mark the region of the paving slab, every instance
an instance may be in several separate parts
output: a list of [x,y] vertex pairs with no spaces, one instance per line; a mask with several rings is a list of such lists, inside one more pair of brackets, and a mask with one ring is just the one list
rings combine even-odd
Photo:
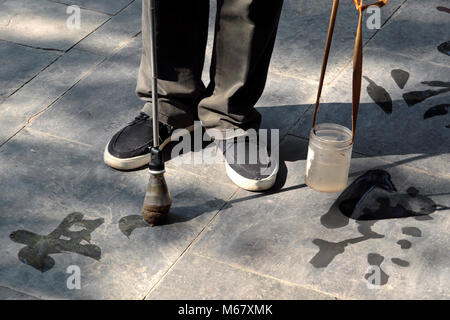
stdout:
[[[76,5],[80,7],[113,15],[117,14],[121,10],[129,4],[135,0],[48,0],[53,2],[66,4],[69,5]],[[141,1],[136,1],[139,2]]]
[[[365,51],[364,64],[364,76],[357,130],[357,134],[354,149],[365,154],[384,157],[393,161],[405,160],[408,165],[432,173],[449,177],[450,167],[450,149],[449,130],[447,126],[450,122],[449,114],[444,113],[448,105],[449,91],[449,68],[439,66],[414,59],[389,53],[383,50],[376,49],[369,45]],[[323,96],[321,108],[318,114],[318,122],[330,122],[342,124],[351,127],[351,66],[336,81],[332,86],[326,87]],[[295,135],[307,138],[311,127],[312,108],[290,132]],[[393,69],[395,73],[408,74],[408,80],[402,90],[391,75]]]
[[[1,166],[0,177],[2,193],[0,200],[3,221],[0,227],[1,248],[0,285],[40,298],[101,299],[142,299],[222,206],[235,189],[227,185],[215,184],[213,180],[201,179],[194,175],[167,170],[166,179],[174,200],[170,218],[164,226],[150,228],[142,222],[139,216],[148,178],[147,172],[139,171],[124,173],[110,169],[102,163],[102,151],[79,143],[70,142],[31,131],[24,130],[0,149]],[[68,290],[67,283],[71,266],[80,267],[81,289]],[[47,256],[38,253],[48,252]]]
[[[0,45],[0,54],[20,63],[3,67],[0,96],[0,179],[2,218],[1,226],[0,298],[148,299],[334,299],[448,299],[450,290],[448,236],[450,204],[448,91],[449,85],[447,56],[441,44],[447,41],[448,18],[443,1],[393,0],[382,11],[382,22],[389,21],[380,31],[364,29],[366,44],[362,102],[350,182],[373,167],[387,170],[398,191],[391,194],[376,187],[354,211],[379,215],[427,213],[419,217],[370,221],[349,220],[337,211],[335,202],[339,195],[318,193],[306,187],[304,177],[307,141],[331,5],[324,6],[318,2],[286,0],[265,92],[256,106],[263,116],[262,128],[280,129],[282,163],[276,187],[268,193],[253,193],[240,190],[227,178],[222,162],[198,165],[175,161],[214,153],[214,146],[188,153],[167,162],[166,178],[174,199],[171,218],[165,226],[150,229],[139,217],[148,175],[147,171],[118,172],[103,165],[103,150],[112,135],[138,113],[143,103],[134,94],[141,51],[140,26],[140,1],[122,0],[0,0]],[[357,15],[352,2],[341,4],[326,82],[337,80],[325,89],[319,120],[350,125],[351,58]],[[78,5],[83,8],[81,30],[66,29],[67,5]],[[70,290],[67,285],[70,275],[78,266],[81,274],[81,289]],[[370,282],[379,270],[381,284],[374,288]],[[211,14],[208,50],[212,47],[213,14]],[[206,83],[209,60],[203,75]],[[10,94],[36,75],[16,93]],[[61,57],[62,51],[77,45]],[[193,241],[193,246],[177,261]]]
[[[450,17],[449,12],[438,8],[448,8],[450,4],[446,1],[438,0],[423,1],[417,0],[408,0],[395,14],[392,19],[388,22],[372,41],[371,46],[423,60],[449,66],[448,40],[449,42]],[[446,53],[439,51],[438,46],[447,43]]]
[[269,73],[264,93],[258,102],[255,106],[262,116],[261,128],[266,129],[280,129],[279,135],[281,139],[295,123],[310,107],[313,102],[316,91],[315,85],[311,82],[297,79],[280,75],[274,72]]
[[137,37],[125,48],[99,66],[87,77],[81,81],[33,123],[32,128],[91,145],[103,150],[106,144],[114,133],[132,120],[139,112],[144,103],[135,95],[136,82],[140,58],[140,37]]
[[238,299],[243,300],[257,300],[262,299],[266,300],[279,299],[313,300],[327,300],[334,299],[333,296],[314,291],[307,288],[285,282],[278,281],[277,279],[248,272],[240,268],[235,268],[226,264],[193,254],[187,254],[182,258],[149,295],[146,299],[151,300],[176,299],[209,300],[209,299],[230,300]]
[[6,40],[25,45],[41,48],[63,50],[67,50],[93,31],[111,17],[108,15],[87,10],[81,9],[80,14],[80,29],[67,27],[67,21],[70,16],[67,12],[68,5],[62,4],[45,0],[2,0],[0,3],[0,39]]
[[[1,104],[0,125],[0,145],[19,130],[34,116],[49,106],[68,90],[88,72],[92,68],[102,60],[102,57],[80,50],[74,49],[61,57],[24,86],[18,91],[7,99]],[[30,60],[29,64],[35,63],[37,59]],[[33,49],[17,46],[20,48],[24,48],[28,51]]]
[[0,300],[38,300],[38,299],[32,296],[4,287],[1,287],[0,285]]
[[[352,160],[351,181],[369,169],[380,168],[390,173],[398,192],[391,194],[378,188],[372,191],[358,210],[376,210],[382,202],[393,208],[400,204],[421,212],[427,209],[432,214],[421,218],[388,219],[376,221],[360,221],[345,219],[341,212],[331,211],[333,223],[343,221],[342,225],[323,223],[329,220],[330,210],[339,194],[318,193],[304,185],[305,162],[307,141],[289,135],[281,146],[283,163],[281,172],[287,173],[286,179],[282,173],[278,187],[279,191],[261,195],[240,190],[207,228],[198,241],[191,249],[193,253],[258,273],[298,284],[322,292],[326,292],[338,298],[391,299],[448,299],[450,290],[448,239],[446,232],[450,219],[449,203],[450,180],[430,176],[393,163],[386,163],[381,157],[373,158],[360,157]],[[381,265],[380,284],[376,289],[369,289],[368,283],[371,273],[370,266]],[[402,249],[398,242],[405,239],[410,245],[409,249]],[[448,209],[437,210],[436,204]]]
[[100,55],[111,56],[115,49],[126,43],[131,38],[141,31],[141,13],[142,1],[134,1],[119,13],[103,25],[80,42],[76,47],[77,48],[95,53]]
[[[284,4],[270,70],[283,74],[318,82],[331,10],[332,2],[322,3],[306,0],[286,0]],[[354,40],[358,18],[358,14],[353,3],[344,1],[340,3],[327,72],[326,82],[332,80],[352,59]],[[385,22],[404,1],[400,0],[390,1],[389,5],[383,8],[381,12],[381,23]],[[369,30],[366,26],[366,19],[370,16],[366,14],[363,32],[366,41],[379,30]]]
[[2,63],[0,75],[0,102],[6,98],[35,76],[61,55],[57,52],[47,51],[30,48],[4,41],[0,41],[0,55],[4,61],[9,61],[9,63]]

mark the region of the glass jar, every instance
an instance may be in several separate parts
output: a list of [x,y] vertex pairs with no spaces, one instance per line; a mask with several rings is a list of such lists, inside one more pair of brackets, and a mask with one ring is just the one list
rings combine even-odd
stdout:
[[340,192],[345,189],[347,185],[353,144],[352,141],[352,132],[347,128],[338,124],[322,123],[312,128],[310,135],[306,168],[306,184],[313,189],[318,191],[330,193]]

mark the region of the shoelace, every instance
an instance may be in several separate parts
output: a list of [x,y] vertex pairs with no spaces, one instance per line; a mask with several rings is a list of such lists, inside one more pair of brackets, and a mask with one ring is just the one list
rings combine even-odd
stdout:
[[[159,122],[160,132],[160,142],[164,140],[161,138],[161,134],[163,134],[165,136],[171,136],[173,132],[176,129],[173,126]],[[134,120],[128,124],[131,125],[143,122],[144,121],[148,121],[150,118],[150,116],[142,112],[137,116],[136,116]]]

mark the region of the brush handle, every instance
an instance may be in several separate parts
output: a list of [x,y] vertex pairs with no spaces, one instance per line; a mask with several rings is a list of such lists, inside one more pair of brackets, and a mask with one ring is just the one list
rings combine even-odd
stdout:
[[[377,6],[381,8],[389,2],[389,0],[382,0],[366,5],[363,4],[364,0],[353,0],[359,13],[358,27],[355,40],[353,66],[352,89],[352,144],[355,138],[357,118],[360,102],[362,76],[363,58],[363,46],[362,31],[363,13],[369,6]],[[333,0],[333,5],[330,20],[326,43],[324,53],[320,77],[319,86],[312,118],[312,128],[314,130],[321,97],[329,54],[334,31],[339,4],[339,0]]]
[[158,108],[158,102],[157,79],[158,75],[157,66],[157,56],[156,33],[156,5],[155,0],[150,0],[150,32],[151,38],[150,51],[151,67],[152,89],[152,110],[153,132],[153,146],[158,148],[159,144],[159,131]]
[[333,4],[332,11],[330,18],[329,27],[326,42],[322,64],[318,90],[315,104],[315,108],[313,113],[312,124],[313,129],[315,126],[317,114],[320,103],[320,100],[324,82],[329,55],[331,45],[335,26],[335,23],[339,6],[339,0],[333,0]]

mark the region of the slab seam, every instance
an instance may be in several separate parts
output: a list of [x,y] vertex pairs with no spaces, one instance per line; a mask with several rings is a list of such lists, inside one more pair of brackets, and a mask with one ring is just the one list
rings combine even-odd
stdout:
[[[96,13],[104,14],[106,15],[113,16],[117,14],[108,13],[103,11],[98,10],[79,5],[75,5],[84,10],[90,11]],[[46,0],[49,2],[55,3],[68,6],[71,6],[71,4],[66,3],[55,0]],[[132,0],[133,3],[136,0]]]
[[374,47],[372,48],[367,48],[371,50],[372,50],[385,52],[395,57],[396,56],[398,56],[406,58],[412,60],[416,62],[421,62],[434,65],[442,68],[443,67],[447,69],[450,69],[450,67],[447,65],[446,65],[436,62],[424,59],[411,56],[410,55],[399,52],[393,52],[380,47]]
[[[2,143],[0,145],[0,149],[6,144],[26,127],[32,124],[34,120],[44,113],[62,98],[72,89],[79,83],[83,80],[90,76],[99,66],[109,59],[126,46],[138,36],[141,32],[140,30],[138,33],[131,37],[128,41],[124,42],[120,45],[108,56],[103,59],[86,71],[84,73],[78,81],[77,81],[55,99],[55,100],[28,119],[24,125],[17,131]],[[6,99],[2,102],[2,103],[6,102]],[[81,50],[80,48],[76,50]],[[62,56],[61,55],[58,59]],[[51,65],[47,66],[48,67]]]
[[51,48],[42,47],[25,44],[20,43],[13,41],[5,39],[0,39],[0,41],[4,41],[5,42],[10,43],[21,46],[33,49],[45,51],[52,51],[62,53],[62,54],[66,53],[66,51],[61,49]]
[[24,129],[26,125],[22,125],[20,129],[15,132],[3,142],[1,143],[0,144],[0,149],[16,136],[16,135]]
[[172,264],[163,274],[157,282],[152,286],[148,292],[144,295],[143,300],[145,300],[158,286],[167,275],[175,266],[180,259],[181,261],[181,259],[197,241],[203,232],[215,219],[222,210],[226,207],[228,203],[233,197],[240,189],[239,187],[236,187],[235,191],[231,194],[227,201],[223,204],[215,214],[206,224],[183,251],[180,255]]
[[[364,42],[363,47],[366,47],[369,43],[383,28],[387,22],[391,20],[394,15],[408,0],[404,0],[391,14],[376,32],[369,37],[369,39]],[[353,59],[349,58],[348,57],[347,62],[343,63],[342,67],[336,74],[327,84],[330,86],[344,73],[351,63],[352,63]]]
[[8,289],[17,293],[29,296],[39,300],[44,300],[31,294],[25,292],[19,291],[16,289],[15,289],[3,284],[0,284],[0,288],[1,287]]
[[11,97],[15,94],[25,86],[33,80],[39,75],[47,69],[57,61],[65,54],[63,53],[60,54],[60,55],[53,60],[47,65],[28,80],[22,84],[15,90],[12,93],[5,97],[1,104],[5,103],[7,100],[7,99]]
[[383,23],[379,29],[371,36],[369,38],[365,43],[364,46],[368,44],[382,29],[392,18],[397,12],[397,11],[401,9],[401,7],[409,0],[404,0],[391,14]]
[[191,252],[191,254],[207,259],[216,263],[222,264],[237,270],[253,274],[258,276],[276,281],[286,285],[297,287],[311,291],[313,291],[325,295],[330,296],[336,299],[346,300],[347,298],[339,297],[338,295],[324,291],[318,289],[310,286],[291,282],[287,280],[282,279],[266,274],[255,271],[255,270],[244,267],[238,264],[230,263],[226,262],[201,254],[195,252]]
[[88,144],[74,140],[63,137],[46,132],[38,130],[35,129],[30,127],[26,127],[25,130],[32,134],[34,133],[36,134],[48,136],[55,139],[61,140],[72,143],[87,147],[91,148],[95,146]]
[[[117,15],[118,15],[129,7],[135,0],[134,0],[121,9],[114,15],[109,15],[109,18],[106,20],[96,28],[70,47],[66,52],[70,51],[72,49],[82,42],[85,39],[98,30],[110,21],[113,20],[111,19]],[[108,56],[105,56],[108,58],[115,54],[118,51],[114,50],[113,50],[112,54]],[[122,48],[122,45],[121,47],[120,43],[118,47]],[[130,38],[133,39],[136,35],[132,37]],[[130,43],[127,41],[125,41],[125,43]]]

